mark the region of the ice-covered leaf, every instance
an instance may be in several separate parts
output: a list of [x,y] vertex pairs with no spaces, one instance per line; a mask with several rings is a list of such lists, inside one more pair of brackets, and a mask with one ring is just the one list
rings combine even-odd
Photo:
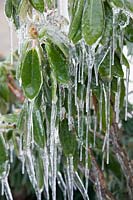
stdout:
[[12,0],[6,0],[5,5],[5,13],[8,18],[11,18],[13,9],[12,2]]
[[60,139],[64,154],[67,156],[72,155],[74,155],[76,146],[76,136],[74,131],[69,131],[68,125],[68,121],[69,120],[65,119],[60,123],[60,130],[59,135]]
[[34,8],[42,13],[44,12],[44,0],[29,0],[31,4]]
[[104,27],[104,17],[102,1],[100,0],[94,1],[96,0],[86,0],[84,10],[82,21],[82,30],[83,36],[85,40],[85,42],[89,45],[93,45],[98,39],[102,34]]
[[49,63],[59,83],[64,84],[68,84],[70,79],[69,78],[69,70],[68,61],[67,59],[61,50],[56,45],[49,41],[49,42],[46,43],[46,49],[48,57]]
[[32,49],[26,52],[26,54],[25,59],[23,63],[21,75],[22,82],[22,86],[24,90],[26,97],[30,99],[31,100],[35,98],[38,94],[41,88],[42,81],[42,77],[40,64],[38,55],[36,50],[34,49]]

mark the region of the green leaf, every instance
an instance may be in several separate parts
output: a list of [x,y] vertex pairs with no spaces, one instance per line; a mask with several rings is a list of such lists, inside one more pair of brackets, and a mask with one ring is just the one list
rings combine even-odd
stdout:
[[85,40],[88,45],[93,45],[102,34],[104,27],[104,20],[103,9],[102,0],[96,0],[98,1],[92,0],[86,0],[84,10],[82,21],[82,33]]
[[12,2],[12,0],[6,0],[5,5],[5,13],[8,18],[11,18],[13,9]]
[[39,150],[36,150],[35,155],[34,153],[35,159],[35,163],[34,164],[35,170],[36,178],[38,185],[39,189],[42,190],[43,190],[44,184],[44,171],[43,160],[41,154]]
[[112,38],[113,23],[113,14],[112,10],[106,1],[104,4],[105,19],[105,28],[103,32],[101,41],[100,41],[103,45],[108,43],[110,39],[111,36]]
[[46,49],[48,57],[49,63],[59,83],[64,84],[68,84],[69,82],[69,68],[68,61],[62,51],[54,44],[50,42],[47,42],[46,45]]
[[34,8],[42,13],[44,12],[44,0],[29,0],[31,4]]
[[60,128],[59,135],[61,143],[63,150],[63,151],[66,157],[67,156],[74,155],[76,147],[77,143],[76,145],[76,136],[75,132],[71,131],[69,131],[68,125],[68,121],[69,120],[65,119],[60,123]]
[[37,52],[35,49],[32,49],[27,52],[26,53],[25,59],[23,63],[21,75],[22,82],[22,86],[24,90],[26,97],[30,99],[31,100],[35,98],[38,94],[41,88],[42,82],[42,77],[41,70],[40,66],[39,59]]
[[45,140],[45,131],[44,127],[43,118],[41,111],[37,109],[34,109],[33,116],[33,129],[34,139],[36,143],[39,147],[43,149],[44,148]]
[[76,4],[73,15],[69,30],[69,32],[68,36],[70,40],[74,41],[74,43],[77,43],[81,38],[82,37],[81,32],[81,25],[83,10],[84,4],[84,0],[79,0],[74,4]]
[[9,90],[6,82],[4,83],[0,83],[0,95],[7,103],[9,100]]
[[[100,64],[99,71],[100,75],[103,81],[110,81],[109,73],[110,67],[110,60],[109,53],[105,58],[101,65]],[[120,65],[120,61],[119,59],[115,54],[114,64],[115,65],[111,66],[111,71],[112,73],[111,80],[113,76],[118,77],[123,77],[124,75],[121,64]]]
[[46,26],[40,30],[39,34],[39,38],[41,38],[45,37],[60,48],[60,49],[68,59],[69,55],[69,46],[68,42],[62,33],[57,30],[56,29],[54,26]]

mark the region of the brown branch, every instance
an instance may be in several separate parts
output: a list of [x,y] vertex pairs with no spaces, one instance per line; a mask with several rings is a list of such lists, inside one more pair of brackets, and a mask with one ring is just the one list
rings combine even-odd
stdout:
[[10,90],[21,103],[23,103],[25,98],[22,92],[17,86],[14,79],[11,74],[8,74],[7,78],[8,80],[8,87]]
[[126,152],[123,148],[121,144],[120,143],[118,135],[119,131],[118,125],[115,123],[113,123],[112,127],[111,125],[111,130],[110,135],[112,142],[114,154],[115,154],[118,161],[120,165],[124,175],[127,183],[127,187],[129,192],[130,199],[132,200],[133,198],[133,163],[130,161]]
[[[89,155],[90,153],[91,158],[91,162],[92,166],[89,172],[88,172],[90,181],[94,183],[96,188],[96,194],[98,199],[101,200],[115,200],[111,192],[108,190],[107,185],[105,180],[104,175],[102,171],[98,165],[94,155],[93,154],[92,149],[89,148],[88,151]],[[80,166],[79,165],[79,169],[83,172],[81,173],[85,173],[85,168],[84,168]]]

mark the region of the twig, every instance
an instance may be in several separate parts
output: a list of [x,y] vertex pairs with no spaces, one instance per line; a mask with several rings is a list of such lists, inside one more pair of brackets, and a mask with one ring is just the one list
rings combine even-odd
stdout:
[[[88,150],[89,155],[90,154],[92,163],[91,161],[92,166],[90,170],[91,171],[88,171],[90,181],[94,183],[96,188],[96,191],[97,199],[102,200],[115,200],[111,192],[108,190],[106,182],[104,176],[103,172],[101,170],[98,165],[94,155],[93,154],[92,150],[90,147]],[[80,171],[82,171],[82,173],[85,173],[85,168],[80,166],[79,167]]]
[[119,129],[117,124],[115,123],[114,122],[111,128],[111,132],[110,134],[113,146],[113,150],[121,167],[124,174],[126,180],[129,193],[130,199],[132,200],[133,198],[133,162],[132,164],[128,157],[127,153],[125,151],[122,147],[120,143],[118,135]]

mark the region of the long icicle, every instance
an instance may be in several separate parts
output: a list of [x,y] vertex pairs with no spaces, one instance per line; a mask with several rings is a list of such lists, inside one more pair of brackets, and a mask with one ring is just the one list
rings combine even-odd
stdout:
[[74,176],[74,183],[81,193],[84,200],[89,200],[89,195],[88,197],[87,191],[84,186],[83,183],[83,182],[79,176],[77,171],[76,173],[75,171]]
[[130,69],[128,68],[126,68],[126,95],[125,99],[126,97],[125,102],[125,121],[127,121],[128,114],[127,110],[128,112],[128,95],[129,81]]
[[117,91],[115,95],[115,105],[116,119],[116,123],[119,123],[119,119],[120,107],[120,101],[121,87],[121,79],[120,76],[117,80]]

